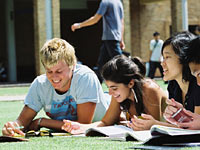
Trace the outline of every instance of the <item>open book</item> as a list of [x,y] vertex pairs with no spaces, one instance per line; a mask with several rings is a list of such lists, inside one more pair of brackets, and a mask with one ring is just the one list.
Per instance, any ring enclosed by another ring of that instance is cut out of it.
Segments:
[[178,128],[162,126],[158,125],[153,125],[150,130],[152,137],[148,140],[144,142],[144,144],[155,145],[169,145],[167,146],[174,145],[178,146],[185,145],[189,145],[189,143],[194,143],[192,144],[198,143],[199,145],[200,141],[200,130],[190,130]]
[[143,144],[156,145],[168,145],[176,143],[176,144],[187,143],[195,143],[200,142],[200,130],[190,130],[163,126],[157,125],[153,125],[150,130],[138,131],[134,131],[131,129],[125,126],[119,125],[115,125],[113,126],[99,127],[91,128],[86,131],[86,136],[103,136],[108,137],[113,140],[132,141],[139,141],[143,143]]
[[145,141],[151,138],[151,135],[149,130],[141,131],[133,131],[132,129],[122,125],[114,125],[114,126],[96,127],[88,129],[85,134],[87,135],[85,136],[106,136],[114,140],[131,141]]
[[59,132],[48,130],[43,130],[37,131],[31,130],[27,132],[26,131],[25,136],[23,136],[19,134],[15,133],[15,135],[13,137],[9,136],[0,136],[0,143],[3,142],[18,142],[29,141],[29,139],[27,138],[34,137],[49,136],[49,137],[60,136],[69,136],[67,137],[71,136],[71,134],[67,132]]

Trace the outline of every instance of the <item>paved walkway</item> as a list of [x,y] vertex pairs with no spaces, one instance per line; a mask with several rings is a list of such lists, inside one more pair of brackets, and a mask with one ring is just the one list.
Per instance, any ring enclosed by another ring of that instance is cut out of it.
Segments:
[[19,100],[23,101],[24,100],[26,95],[18,95],[14,96],[0,96],[0,101],[21,101]]
[[30,83],[20,83],[12,84],[4,83],[0,83],[0,88],[9,87],[28,87],[32,84]]
[[[0,96],[0,101],[23,101],[24,100],[26,95],[17,95],[13,96]],[[13,84],[1,83],[0,86],[0,88],[9,87],[23,87],[30,86],[30,83],[21,83]]]

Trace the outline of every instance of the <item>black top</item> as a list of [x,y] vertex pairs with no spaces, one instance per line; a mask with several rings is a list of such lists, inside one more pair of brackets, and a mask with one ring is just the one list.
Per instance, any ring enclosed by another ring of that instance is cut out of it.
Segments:
[[182,97],[182,92],[178,84],[175,80],[169,81],[168,88],[167,88],[169,93],[169,97],[170,99],[173,98],[178,102],[182,104],[185,105],[185,107],[186,109],[191,111],[194,112],[195,105],[196,106],[200,106],[200,86],[197,85],[196,78],[194,77],[193,76],[189,84],[189,88],[187,93],[185,97],[185,101],[184,104],[183,104]]

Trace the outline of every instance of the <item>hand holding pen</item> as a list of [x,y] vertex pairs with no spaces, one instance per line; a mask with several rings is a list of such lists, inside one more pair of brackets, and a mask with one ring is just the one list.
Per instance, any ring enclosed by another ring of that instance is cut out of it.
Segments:
[[131,118],[131,122],[127,124],[129,125],[128,126],[134,130],[135,131],[148,130],[150,129],[152,125],[156,124],[157,120],[154,119],[151,115],[145,114],[141,114],[141,116],[135,116],[135,115]]
[[177,112],[180,108],[183,108],[183,105],[177,102],[173,99],[168,99],[166,100],[167,106],[168,107],[166,107],[163,115],[165,119],[166,120],[171,123],[174,124],[176,124],[177,123],[175,119],[173,118],[172,117],[173,114]]
[[16,133],[22,136],[25,136],[25,134],[21,129],[25,128],[24,127],[19,125],[17,122],[7,122],[4,126],[2,130],[2,134],[8,136],[14,136],[15,134]]

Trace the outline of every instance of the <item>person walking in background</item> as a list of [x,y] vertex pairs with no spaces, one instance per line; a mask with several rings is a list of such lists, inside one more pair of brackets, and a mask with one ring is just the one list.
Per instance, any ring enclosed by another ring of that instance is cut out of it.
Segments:
[[102,0],[98,9],[95,15],[84,21],[80,23],[74,23],[71,27],[72,31],[74,31],[83,27],[90,26],[96,24],[102,17],[103,19],[103,26],[102,43],[99,56],[97,63],[98,70],[97,71],[97,75],[101,83],[102,83],[103,80],[100,74],[100,71],[103,65],[112,58],[117,55],[121,55],[122,54],[122,50],[125,49],[125,46],[123,38],[124,28],[124,21],[123,6],[120,0]]
[[161,57],[162,59],[161,52],[162,47],[163,43],[163,40],[160,39],[160,33],[157,32],[153,33],[154,40],[153,38],[150,42],[150,59],[149,64],[150,62],[150,68],[148,76],[149,77],[152,79],[154,78],[155,72],[157,68],[159,68],[162,78],[163,76],[163,71],[162,67],[160,63],[161,63]]

